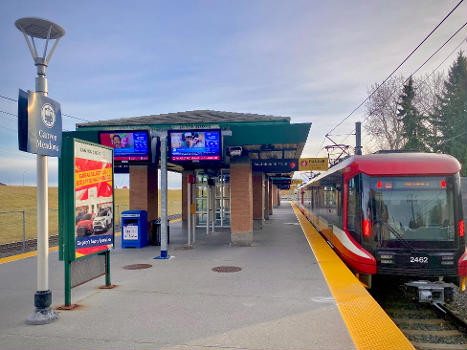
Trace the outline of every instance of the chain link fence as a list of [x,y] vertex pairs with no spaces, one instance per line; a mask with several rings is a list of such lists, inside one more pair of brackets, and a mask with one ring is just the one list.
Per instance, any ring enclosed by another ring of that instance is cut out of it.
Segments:
[[[0,211],[0,256],[4,255],[12,251],[20,251],[24,252],[36,248],[37,230],[37,210],[9,210],[7,211]],[[52,246],[56,245],[58,241],[58,208],[49,209],[49,245]],[[129,210],[129,204],[115,204],[115,232],[121,231],[121,212]],[[179,217],[181,212],[181,201],[170,201],[168,211],[170,219]]]

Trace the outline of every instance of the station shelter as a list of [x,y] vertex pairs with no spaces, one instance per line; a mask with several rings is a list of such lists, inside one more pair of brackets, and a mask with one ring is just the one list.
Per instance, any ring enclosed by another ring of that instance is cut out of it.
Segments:
[[[264,220],[268,220],[273,213],[273,207],[280,205],[280,188],[287,189],[294,171],[298,170],[298,163],[312,123],[290,123],[290,118],[264,115],[203,110],[107,120],[78,124],[76,131],[70,133],[74,137],[102,144],[102,134],[121,135],[125,132],[147,130],[152,148],[151,157],[144,161],[118,161],[117,152],[114,153],[116,173],[128,173],[130,186],[130,210],[146,210],[149,230],[150,223],[158,217],[158,169],[160,165],[160,143],[157,135],[168,133],[179,137],[180,141],[210,131],[217,131],[220,144],[220,155],[214,159],[203,160],[203,157],[175,157],[169,141],[167,145],[167,171],[182,173],[182,213],[183,227],[186,228],[189,215],[191,227],[211,229],[219,228],[230,229],[232,245],[252,245],[254,230],[260,229]],[[187,195],[188,187],[192,192]]]

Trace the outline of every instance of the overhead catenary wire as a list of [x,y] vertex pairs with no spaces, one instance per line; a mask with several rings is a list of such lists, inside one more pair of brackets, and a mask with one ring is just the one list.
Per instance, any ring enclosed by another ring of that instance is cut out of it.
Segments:
[[442,45],[421,65],[411,74],[409,78],[407,78],[404,82],[404,84],[414,75],[434,56],[452,39],[466,26],[467,26],[467,22],[466,22]]
[[[445,63],[448,58],[452,56],[453,52],[454,54],[464,42],[464,41],[467,42],[467,37],[466,37],[458,44],[454,50],[450,52],[448,56],[433,70],[420,82],[425,84],[429,77],[431,77],[434,73],[436,71]],[[411,74],[409,78],[404,81],[401,85],[402,86],[407,83],[408,80],[415,74],[420,70],[420,68],[428,62],[428,60],[427,60]],[[440,48],[441,48],[447,44],[447,42],[453,38],[453,36],[451,36],[448,41],[447,41],[430,56],[430,59],[438,52]],[[362,122],[363,123],[364,123],[373,115],[371,114],[367,115]],[[390,97],[394,96],[395,91],[389,96]],[[466,23],[461,27],[465,27],[467,25],[467,21]],[[348,137],[347,137],[343,140],[345,141]],[[458,32],[457,30],[455,34],[459,33]]]
[[[68,114],[62,113],[62,116],[72,119],[85,122],[91,122],[93,121],[84,118],[78,117],[73,116]],[[1,95],[0,94],[0,98],[2,98],[9,101],[13,102],[17,102],[19,101],[15,99],[7,96]]]
[[383,81],[382,83],[378,85],[374,91],[368,96],[356,107],[340,122],[329,131],[325,136],[329,136],[331,132],[341,125],[349,118],[369,100],[376,92],[383,85],[399,70],[402,66],[420,47],[424,43],[441,25],[460,5],[464,0],[461,0],[441,21],[416,47]]
[[[460,41],[460,42],[444,59],[444,60],[435,67],[421,82],[427,84],[427,80],[456,52],[457,52],[464,42],[467,42],[467,36]],[[435,51],[435,53],[430,56],[430,59],[444,46],[446,45],[448,41],[452,40],[454,37],[466,24],[464,24],[460,29],[455,32],[442,46]],[[318,155],[323,149],[322,147],[326,140],[324,137],[323,140],[315,157],[319,156]],[[411,76],[415,75],[421,68],[424,65],[429,61],[427,60],[410,75]],[[363,119],[362,124],[367,122],[372,115],[373,114],[369,114]],[[345,137],[342,142],[345,142],[348,138],[350,136],[355,134],[355,129],[353,129],[353,132]],[[394,92],[389,96],[392,97],[395,92]],[[461,133],[458,137],[463,135]],[[401,86],[407,81],[406,80]]]
[[[437,49],[435,51],[428,59],[413,72],[410,75],[401,85],[401,86],[405,85],[410,78],[414,75],[430,60],[450,41],[466,26],[467,26],[467,22],[461,26],[456,32]],[[421,81],[422,83],[426,83],[426,81],[430,76],[434,74],[435,71],[439,69],[446,60],[465,42],[463,41],[467,41],[467,38],[463,38],[461,42],[457,45],[455,49],[449,53],[449,54],[434,70]],[[373,114],[369,114],[363,119],[362,124],[368,121],[368,120]],[[355,128],[352,133],[345,137],[342,142],[345,142],[348,138],[350,136],[355,133]],[[393,91],[389,97],[391,97],[394,95],[395,91]],[[372,96],[370,95],[367,99]]]

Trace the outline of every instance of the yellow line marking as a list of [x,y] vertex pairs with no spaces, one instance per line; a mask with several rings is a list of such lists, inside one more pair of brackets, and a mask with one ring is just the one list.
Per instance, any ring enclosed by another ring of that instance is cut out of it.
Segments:
[[[1,258],[0,259],[0,264],[4,264],[10,262],[19,260],[24,259],[38,255],[37,254],[37,250],[35,251],[33,251],[25,253],[15,255],[7,257]],[[49,252],[55,251],[58,250],[58,245],[57,247],[53,247],[49,248]]]
[[345,323],[357,349],[362,350],[397,350],[402,349],[407,350],[411,349],[416,350],[413,346],[389,317],[334,252],[306,218],[298,209],[296,205],[292,203],[293,209],[300,223],[309,244],[317,260]]
[[[24,259],[38,255],[37,254],[37,249],[36,251],[26,252],[28,253],[23,253],[15,255],[2,258],[0,258],[0,265],[3,264],[10,262],[19,260]],[[168,222],[173,223],[178,222],[182,220],[183,219],[179,218],[177,219],[171,220]],[[58,250],[58,246],[54,247],[49,248],[49,252],[55,251]],[[115,232],[115,236],[121,236],[121,231]]]

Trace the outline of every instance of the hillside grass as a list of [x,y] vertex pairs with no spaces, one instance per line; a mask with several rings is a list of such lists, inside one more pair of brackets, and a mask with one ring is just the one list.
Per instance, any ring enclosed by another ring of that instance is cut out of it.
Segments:
[[[36,229],[37,222],[36,207],[36,187],[28,186],[0,186],[0,244],[21,241],[23,233],[22,223],[24,210],[25,222],[25,233],[26,239],[37,238]],[[49,235],[54,235],[58,234],[58,187],[49,187]],[[116,224],[120,224],[120,212],[129,209],[129,189],[115,189],[115,218]],[[181,213],[181,190],[168,190],[168,214],[171,215]],[[159,204],[160,202],[160,190],[159,192]],[[160,205],[159,207],[159,217],[160,215]]]

